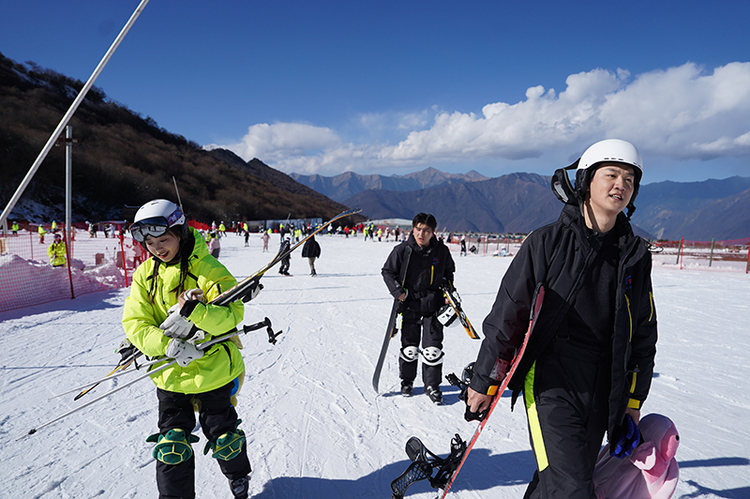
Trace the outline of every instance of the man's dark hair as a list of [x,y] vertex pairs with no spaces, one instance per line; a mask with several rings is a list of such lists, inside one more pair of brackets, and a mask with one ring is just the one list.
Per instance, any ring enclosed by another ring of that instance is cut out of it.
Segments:
[[414,216],[412,223],[413,228],[420,223],[428,226],[434,231],[436,230],[437,224],[435,217],[431,214],[423,213],[419,213]]

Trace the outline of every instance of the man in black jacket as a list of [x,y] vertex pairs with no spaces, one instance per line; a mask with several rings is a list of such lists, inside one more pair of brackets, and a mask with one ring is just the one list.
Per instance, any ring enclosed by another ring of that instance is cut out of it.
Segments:
[[[395,247],[384,264],[381,273],[391,295],[402,303],[402,346],[399,359],[401,393],[405,396],[410,396],[417,371],[417,363],[420,352],[423,359],[423,380],[426,393],[435,404],[442,404],[442,393],[439,387],[442,376],[443,350],[443,327],[437,318],[437,313],[446,302],[441,287],[444,279],[452,283],[455,265],[448,248],[434,236],[437,224],[434,215],[419,212],[413,219],[413,229],[407,240]],[[421,336],[422,350],[418,350]]]
[[642,159],[633,144],[612,138],[592,145],[569,169],[577,168],[575,190],[570,184],[565,169],[556,171],[552,188],[566,204],[558,221],[530,233],[504,276],[493,308],[483,323],[484,339],[475,364],[467,401],[469,412],[485,411],[505,375],[516,348],[527,329],[532,296],[538,282],[546,287],[544,302],[525,353],[509,385],[513,392],[513,402],[522,390],[532,445],[538,466],[524,498],[594,499],[592,475],[605,431],[616,456],[625,457],[638,443],[640,409],[648,394],[653,373],[657,331],[651,281],[651,257],[646,242],[633,234],[629,221],[642,173]]

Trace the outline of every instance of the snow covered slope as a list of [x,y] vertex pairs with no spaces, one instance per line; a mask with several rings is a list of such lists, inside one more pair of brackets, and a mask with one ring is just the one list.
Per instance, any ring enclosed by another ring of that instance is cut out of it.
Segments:
[[[247,375],[238,406],[253,468],[252,498],[389,498],[389,483],[407,467],[404,443],[415,434],[434,452],[445,456],[453,433],[469,438],[476,424],[465,422],[457,391],[444,383],[445,405],[433,406],[417,384],[413,398],[398,396],[397,347],[392,344],[380,382],[384,395],[376,396],[369,384],[392,301],[379,274],[392,245],[339,236],[318,237],[322,250],[315,279],[298,251],[292,257],[291,278],[270,271],[263,280],[266,289],[246,307],[245,323],[254,323],[267,316],[282,333],[276,346],[269,345],[262,330],[243,337]],[[153,460],[145,437],[156,431],[156,399],[154,385],[147,379],[17,442],[16,438],[119,383],[110,380],[76,403],[71,396],[47,400],[53,395],[105,375],[117,360],[114,350],[124,336],[120,321],[126,290],[104,292],[0,314],[0,498],[129,498],[156,497]],[[750,277],[746,273],[684,270],[656,263],[653,275],[660,330],[653,389],[643,411],[663,413],[674,420],[683,438],[677,456],[682,472],[675,497],[750,498],[750,333]],[[506,393],[448,496],[458,498],[520,498],[535,467],[521,407],[511,414]],[[470,318],[478,328],[490,308],[510,258],[456,255],[456,284]],[[231,235],[222,240],[221,260],[239,279],[262,267],[273,255],[263,252],[257,235],[245,249],[243,238]],[[215,462],[201,452],[206,439],[199,433],[196,469],[198,498],[229,497],[228,487]],[[471,340],[459,325],[446,330],[444,373],[457,372],[474,359],[480,342]],[[435,492],[425,482],[412,486],[407,497],[434,498]]]

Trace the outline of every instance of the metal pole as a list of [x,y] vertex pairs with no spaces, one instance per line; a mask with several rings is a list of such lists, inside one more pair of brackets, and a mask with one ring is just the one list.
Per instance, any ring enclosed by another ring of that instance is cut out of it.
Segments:
[[5,222],[46,156],[81,103],[87,93],[119,45],[142,11],[145,7],[149,0],[142,0],[130,18],[104,56],[56,128],[24,178],[22,182],[8,203],[8,204],[0,216],[0,225]]
[[[72,182],[72,157],[73,137],[72,126],[68,125],[66,128],[66,197],[65,206],[65,234],[66,246],[72,244],[73,239],[72,234],[71,216]],[[73,253],[70,249],[68,253]]]

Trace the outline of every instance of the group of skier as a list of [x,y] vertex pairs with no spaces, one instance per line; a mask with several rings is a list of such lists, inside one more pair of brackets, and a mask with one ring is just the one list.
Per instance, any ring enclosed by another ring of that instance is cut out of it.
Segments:
[[[484,339],[479,350],[468,390],[467,413],[480,414],[492,402],[527,328],[533,293],[540,282],[547,289],[537,328],[510,383],[515,398],[522,391],[537,468],[524,498],[594,498],[593,468],[605,434],[617,458],[628,454],[638,445],[640,409],[649,392],[654,363],[656,336],[656,317],[651,286],[651,257],[645,242],[634,234],[629,221],[642,176],[642,158],[632,143],[608,139],[592,145],[569,169],[577,170],[573,187],[564,168],[553,176],[553,189],[565,205],[558,221],[534,231],[523,244],[501,282],[497,297],[483,324]],[[236,498],[248,497],[250,468],[244,434],[233,402],[245,374],[238,338],[203,349],[200,344],[237,326],[243,320],[244,306],[239,300],[224,306],[210,303],[237,281],[209,252],[176,204],[160,199],[140,207],[130,228],[132,236],[153,256],[137,268],[122,318],[128,340],[146,356],[173,359],[177,362],[153,376],[159,402],[158,433],[149,437],[157,463],[157,486],[161,498],[194,497],[193,430],[196,410],[208,445]],[[411,396],[421,356],[424,392],[436,405],[442,403],[443,326],[437,316],[446,303],[441,287],[454,279],[455,265],[448,248],[435,237],[436,218],[421,212],[414,217],[409,237],[393,249],[381,271],[390,294],[398,301],[402,320],[399,368],[402,395]],[[312,275],[319,251],[313,244],[307,252]],[[246,299],[256,296],[260,285]]]

